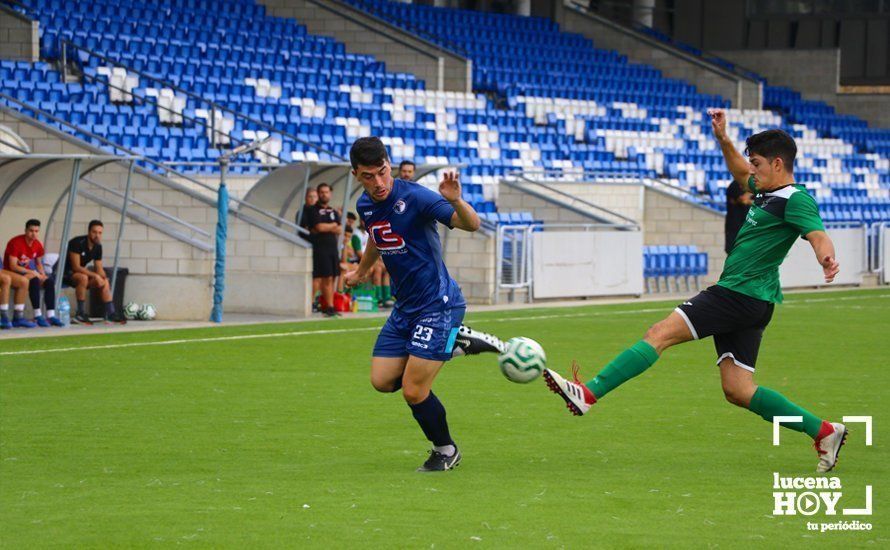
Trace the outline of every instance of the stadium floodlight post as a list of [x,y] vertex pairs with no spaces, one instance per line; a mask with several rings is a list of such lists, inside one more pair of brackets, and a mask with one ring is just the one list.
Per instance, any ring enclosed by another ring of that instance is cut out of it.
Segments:
[[135,161],[131,159],[129,165],[127,178],[120,217],[120,222],[117,235],[115,249],[114,261],[111,284],[112,303],[114,300],[115,292],[118,273],[120,245],[125,226],[131,188],[131,184]]
[[55,293],[57,297],[61,296],[62,278],[64,271],[67,258],[67,254],[68,242],[72,220],[72,215],[77,192],[77,185],[80,178],[81,166],[81,159],[77,158],[73,162],[71,183],[68,192],[68,197],[61,239],[60,255],[53,270]]
[[220,185],[218,190],[217,205],[218,215],[216,231],[216,249],[215,253],[213,303],[210,318],[210,322],[221,323],[223,315],[223,300],[225,285],[225,264],[227,233],[228,204],[229,198],[226,183],[226,176],[230,162],[235,157],[255,151],[272,139],[271,135],[265,138],[242,145],[224,154],[219,157],[220,173]]

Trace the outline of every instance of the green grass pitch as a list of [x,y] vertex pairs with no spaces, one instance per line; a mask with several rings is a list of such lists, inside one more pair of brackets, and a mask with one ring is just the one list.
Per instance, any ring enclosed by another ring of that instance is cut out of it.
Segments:
[[[890,291],[877,290],[792,295],[776,312],[761,349],[756,379],[823,417],[874,416],[874,446],[864,446],[864,425],[854,425],[835,474],[842,480],[847,507],[861,507],[866,483],[875,486],[872,517],[773,517],[773,471],[786,476],[815,476],[816,457],[807,436],[784,430],[781,447],[772,446],[772,425],[724,401],[712,341],[694,342],[672,349],[650,370],[603,399],[587,417],[573,418],[540,379],[523,386],[504,380],[493,356],[456,359],[445,366],[434,387],[446,407],[452,432],[465,457],[459,469],[441,474],[415,473],[429,447],[400,396],[375,393],[367,380],[370,351],[382,318],[22,340],[0,340],[0,548],[161,546],[478,548],[690,547],[884,546],[890,542],[887,427],[890,422]],[[470,326],[506,337],[522,335],[537,339],[548,353],[549,366],[566,372],[573,358],[582,362],[585,380],[672,309],[674,302],[467,313]],[[862,520],[874,524],[871,532],[812,533],[805,528],[807,521]],[[99,350],[38,353],[32,351],[84,346],[112,346]],[[117,346],[196,339],[167,345]]]

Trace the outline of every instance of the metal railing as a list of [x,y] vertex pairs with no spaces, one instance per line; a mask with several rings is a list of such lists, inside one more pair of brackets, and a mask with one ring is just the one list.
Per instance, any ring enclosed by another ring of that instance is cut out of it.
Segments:
[[[213,250],[210,233],[186,221],[137,199],[130,196],[127,200],[128,208],[127,215],[142,223],[205,251]],[[82,177],[81,180],[100,190],[104,193],[124,200],[125,194],[117,190],[99,183],[88,177]],[[120,211],[122,205],[85,190],[79,188],[79,194],[83,195],[110,208]],[[185,231],[180,231],[163,222],[159,221],[154,217],[158,217],[177,226],[183,227]],[[146,214],[131,211],[135,206],[146,211]]]
[[23,20],[32,21],[37,20],[38,18],[36,11],[30,7],[16,0],[0,0],[0,8]]
[[670,183],[659,178],[644,178],[643,184],[655,189],[660,189],[668,193],[683,199],[683,200],[700,206],[704,206],[712,210],[724,213],[726,209],[724,204],[709,197],[693,193],[687,189]]
[[[554,195],[561,199],[578,211],[613,224],[626,224],[637,226],[638,221],[623,215],[613,210],[595,204],[549,185],[549,183],[592,184],[597,183],[592,181],[582,181],[571,179],[571,174],[561,173],[566,179],[546,183],[529,177],[529,172],[512,174],[517,180],[545,189],[545,193],[537,193],[544,198],[547,194]],[[535,175],[540,174],[546,176],[547,171],[535,172],[530,173]],[[642,183],[634,177],[633,180]],[[600,214],[595,214],[592,210]]]
[[890,274],[887,269],[888,246],[890,246],[890,239],[888,239],[888,232],[890,232],[890,223],[886,222],[881,222],[874,225],[876,234],[874,241],[875,250],[873,255],[869,254],[869,259],[874,258],[873,262],[870,266],[870,272],[878,275],[880,282],[884,284],[890,283]]
[[495,245],[496,249],[495,304],[499,301],[501,292],[507,291],[510,302],[514,301],[517,291],[526,291],[526,299],[529,303],[533,300],[534,280],[534,261],[535,255],[533,234],[540,231],[556,230],[585,232],[606,230],[641,231],[641,227],[637,223],[624,224],[592,223],[582,224],[560,223],[530,223],[532,224],[498,225]]
[[[359,11],[363,12],[384,23],[396,26],[408,31],[436,48],[451,54],[462,57],[468,60],[471,59],[469,53],[458,45],[449,42],[446,46],[440,43],[441,37],[430,33],[414,25],[411,21],[395,17],[391,17],[374,9],[373,6],[368,6],[363,3],[356,4],[349,2],[347,5]],[[391,37],[390,38],[411,48],[417,49],[411,46]],[[309,0],[317,5],[321,5],[314,0]],[[426,53],[421,50],[417,50],[422,53]],[[366,26],[366,24],[358,23]]]
[[[58,124],[71,129],[75,132],[96,140],[109,147],[117,154],[139,157],[139,162],[143,162],[159,170],[160,174],[140,168],[141,174],[149,176],[158,176],[162,174],[164,178],[176,177],[207,191],[215,196],[217,189],[153,159],[142,156],[131,150],[94,133],[21,100],[0,92],[0,100],[10,102]],[[306,230],[290,221],[230,195],[228,200],[236,206],[230,210],[232,214],[272,233],[293,241],[298,236],[305,238],[309,234]],[[41,124],[47,124],[36,117],[30,116],[9,106],[0,105],[0,110],[7,110],[27,117]],[[187,187],[159,179],[165,185],[188,191]],[[209,197],[197,193],[192,196],[201,198],[210,204],[215,202]],[[79,140],[86,149],[99,150],[93,144]],[[72,139],[78,139],[73,135],[63,130],[62,134]],[[245,212],[251,212],[269,220],[259,219]],[[281,230],[282,225],[289,231]]]
[[501,291],[509,291],[509,302],[513,301],[517,290],[525,289],[528,293],[527,300],[531,301],[531,264],[530,260],[531,244],[530,234],[527,230],[529,225],[501,225],[497,227],[496,244],[496,287],[494,302],[498,303]]
[[[639,38],[646,41],[662,50],[668,50],[674,54],[685,58],[711,71],[733,76],[753,82],[759,82],[759,75],[755,71],[736,63],[731,62],[701,48],[694,48],[701,52],[699,56],[686,50],[672,40],[668,41],[647,32],[648,27],[630,19],[626,22],[619,22],[597,12],[589,7],[574,0],[567,0],[565,5],[577,12],[603,20],[626,31],[625,34],[632,32]],[[622,4],[630,10],[634,10],[638,8],[629,4]],[[732,67],[726,67],[720,62],[730,63]],[[621,3],[612,3],[616,5],[621,5]]]
[[628,176],[619,172],[582,170],[576,172],[559,169],[546,169],[541,168],[510,173],[514,176],[521,175],[532,179],[541,178],[557,183],[569,183],[599,185],[607,185],[615,183],[628,183],[641,185],[666,192],[687,201],[723,213],[726,207],[720,202],[706,196],[693,193],[688,189],[670,183],[658,177]]

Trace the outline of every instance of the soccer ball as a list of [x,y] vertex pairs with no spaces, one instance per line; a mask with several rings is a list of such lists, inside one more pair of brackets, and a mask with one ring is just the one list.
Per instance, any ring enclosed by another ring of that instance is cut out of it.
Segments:
[[527,383],[537,378],[541,375],[546,364],[546,356],[542,347],[534,340],[524,337],[514,337],[507,341],[503,353],[498,356],[499,368],[506,378],[513,382],[522,383]]
[[156,311],[155,307],[151,304],[143,304],[139,309],[136,317],[140,320],[151,320],[155,319],[156,315]]
[[135,302],[128,302],[124,308],[123,312],[127,319],[136,319],[140,308],[139,304]]

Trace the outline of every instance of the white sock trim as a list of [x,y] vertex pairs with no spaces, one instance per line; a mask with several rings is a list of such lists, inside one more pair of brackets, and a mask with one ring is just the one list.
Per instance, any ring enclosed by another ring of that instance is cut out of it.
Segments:
[[721,361],[727,357],[732,359],[735,365],[751,372],[755,372],[755,369],[752,367],[742,363],[735,358],[732,352],[726,352],[719,357],[717,361],[718,367]]
[[690,331],[694,339],[698,341],[699,337],[693,325],[688,317],[684,311],[678,307],[674,310],[682,317]]
[[33,311],[34,317],[40,317],[42,314],[42,312],[40,308],[34,308]]
[[55,317],[55,310],[53,309],[48,309],[46,313],[47,313],[47,317],[51,318]]
[[25,304],[15,304],[14,307],[15,311],[24,311],[25,308]]
[[437,452],[446,456],[453,456],[456,451],[456,447],[453,445],[446,445],[444,446],[433,446],[433,449]]
[[0,311],[8,311],[9,307],[9,304],[0,304]]

